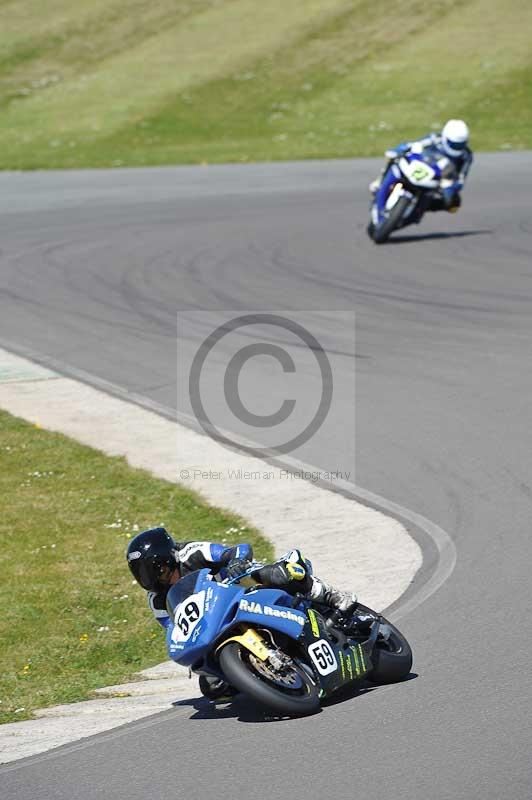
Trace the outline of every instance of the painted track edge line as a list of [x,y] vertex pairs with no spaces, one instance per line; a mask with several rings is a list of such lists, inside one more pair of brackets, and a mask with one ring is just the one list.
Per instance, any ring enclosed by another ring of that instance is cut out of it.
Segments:
[[130,722],[125,723],[115,728],[96,734],[91,734],[83,739],[61,745],[50,750],[0,765],[0,774],[6,773],[44,761],[90,747],[103,741],[119,738],[125,735],[131,728],[142,729],[167,721],[175,720],[174,711],[171,707],[167,710],[156,712],[149,716]]
[[[318,485],[327,490],[341,494],[381,512],[393,517],[407,526],[408,531],[419,545],[422,553],[423,564],[414,577],[410,586],[401,597],[384,610],[396,621],[413,611],[439,589],[452,574],[457,560],[456,547],[451,537],[445,530],[422,515],[359,486],[339,479],[334,486],[318,481]],[[199,427],[191,417],[144,397],[136,392],[131,392],[111,382],[55,358],[44,355],[32,349],[0,337],[0,346],[19,356],[24,357],[67,377],[73,378],[129,403],[142,407],[169,420],[177,422],[196,431]],[[277,466],[293,470],[311,470],[315,468],[296,459],[286,458],[282,459],[273,458],[265,460]],[[436,550],[437,562],[426,577],[428,548],[427,538]]]

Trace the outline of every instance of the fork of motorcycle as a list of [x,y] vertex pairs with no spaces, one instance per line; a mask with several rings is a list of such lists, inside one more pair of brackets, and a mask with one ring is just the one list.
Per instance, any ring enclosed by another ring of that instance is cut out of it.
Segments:
[[262,638],[255,629],[250,627],[245,630],[243,634],[233,636],[223,641],[216,649],[216,653],[229,642],[236,641],[251,652],[262,661],[266,661],[270,656],[270,650],[264,642]]

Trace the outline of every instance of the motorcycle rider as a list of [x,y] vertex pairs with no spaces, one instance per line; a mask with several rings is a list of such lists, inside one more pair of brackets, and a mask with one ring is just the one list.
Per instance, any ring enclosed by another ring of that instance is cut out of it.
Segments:
[[[166,608],[166,597],[169,590],[180,578],[193,571],[208,567],[215,579],[235,578],[248,571],[253,565],[253,553],[251,545],[242,543],[231,547],[215,542],[195,541],[175,542],[163,526],[139,532],[130,542],[127,549],[127,561],[134,578],[147,592],[149,605],[157,621],[165,629],[174,624]],[[257,567],[251,574],[252,579],[264,586],[280,588],[291,594],[300,593],[312,601],[349,615],[355,608],[357,601],[356,594],[337,590],[312,574],[311,564],[295,549],[275,563]],[[220,681],[202,676],[200,687],[204,694],[212,699],[220,698],[227,686]]]
[[418,140],[402,143],[384,153],[388,160],[380,176],[370,183],[369,189],[372,194],[376,194],[381,186],[384,177],[390,165],[396,158],[411,153],[419,154],[423,160],[436,161],[441,168],[445,178],[453,177],[452,185],[442,187],[438,193],[434,193],[430,196],[426,210],[433,211],[446,210],[450,212],[456,212],[462,203],[460,193],[464,185],[473,160],[473,155],[468,145],[469,139],[469,130],[467,125],[463,120],[449,119],[440,133],[432,133]]
[[[218,543],[197,541],[175,542],[165,528],[159,527],[146,530],[136,535],[129,544],[127,550],[128,565],[137,582],[147,591],[149,605],[157,621],[166,629],[172,622],[166,608],[166,596],[171,586],[188,573],[203,568],[209,568],[213,575],[221,579],[238,577],[253,566],[253,552],[250,544],[227,546]],[[275,563],[257,567],[251,574],[252,579],[264,586],[281,588],[291,594],[300,593],[312,601],[346,613],[356,606],[357,598],[355,594],[338,590],[313,575],[310,562],[303,558],[299,550],[295,549]]]

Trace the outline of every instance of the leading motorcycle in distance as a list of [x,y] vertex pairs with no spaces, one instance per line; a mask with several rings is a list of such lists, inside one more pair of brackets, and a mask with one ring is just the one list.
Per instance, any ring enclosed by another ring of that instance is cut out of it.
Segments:
[[[377,244],[386,243],[393,231],[418,223],[434,201],[457,196],[458,184],[454,166],[449,159],[438,154],[432,158],[426,152],[422,154],[411,151],[391,159],[383,175],[381,183],[372,200],[370,207],[370,220],[367,230],[369,237]],[[454,207],[449,202],[448,211],[457,210],[458,206]]]
[[282,590],[242,584],[250,582],[249,574],[257,568],[254,564],[253,569],[236,579],[216,582],[208,569],[197,570],[180,579],[170,590],[167,597],[167,607],[173,623],[167,630],[168,653],[172,659],[203,677],[216,678],[251,698],[277,716],[299,717],[316,712],[323,701],[342,688],[368,680],[375,683],[390,683],[402,680],[409,674],[412,663],[412,652],[406,639],[395,626],[378,613],[360,604],[350,619],[338,619],[339,613],[312,603],[301,595],[292,596]]

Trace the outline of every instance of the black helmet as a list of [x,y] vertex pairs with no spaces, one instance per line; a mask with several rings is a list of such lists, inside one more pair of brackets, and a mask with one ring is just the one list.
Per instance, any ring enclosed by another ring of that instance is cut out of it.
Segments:
[[169,573],[174,571],[178,564],[176,556],[177,545],[164,528],[160,527],[146,530],[140,533],[132,539],[127,548],[127,559],[130,570],[139,584],[148,591],[159,592],[167,590],[169,585],[168,578]]

